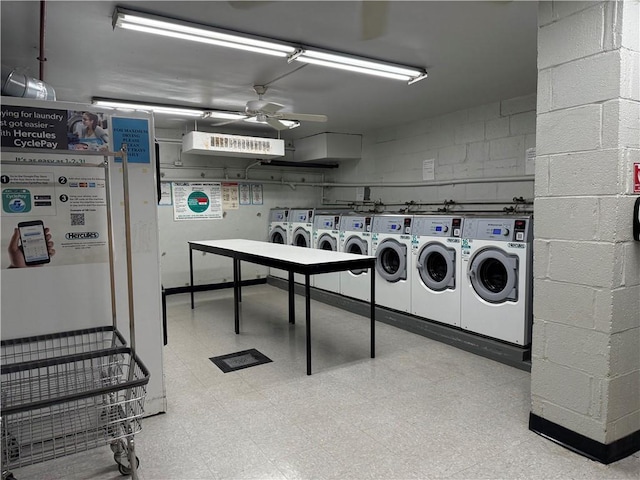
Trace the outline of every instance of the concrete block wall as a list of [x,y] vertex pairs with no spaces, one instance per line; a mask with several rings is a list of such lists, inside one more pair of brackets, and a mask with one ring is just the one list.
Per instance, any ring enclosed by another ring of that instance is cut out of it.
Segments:
[[532,365],[532,413],[605,445],[640,431],[640,242],[633,242],[631,224],[634,197],[632,189],[632,164],[640,159],[640,2],[633,0],[606,2],[539,2],[537,123],[535,200],[534,319]]
[[[336,182],[371,182],[371,200],[381,200],[385,203],[424,202],[442,203],[445,199],[490,201],[509,200],[516,196],[533,199],[533,171],[526,166],[526,150],[536,146],[536,93],[504,100],[413,122],[364,134],[362,160],[342,163],[335,175]],[[454,185],[437,185],[438,182],[453,180],[486,179],[495,177],[518,177],[520,181],[501,183],[473,183]],[[338,189],[328,189],[327,195],[332,199],[355,200],[355,190]],[[435,166],[435,181],[423,180],[423,161],[433,159]],[[408,182],[413,184],[394,187],[384,185]]]

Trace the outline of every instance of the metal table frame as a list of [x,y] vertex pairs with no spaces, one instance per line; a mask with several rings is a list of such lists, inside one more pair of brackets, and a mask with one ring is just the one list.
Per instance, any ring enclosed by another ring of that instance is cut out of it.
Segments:
[[240,322],[239,304],[241,300],[241,275],[240,262],[244,261],[289,271],[289,324],[295,324],[295,295],[294,272],[305,276],[306,328],[306,341],[307,375],[311,375],[311,314],[310,275],[360,269],[369,269],[371,282],[370,316],[371,346],[371,358],[375,358],[375,257],[314,249],[306,249],[302,247],[241,239],[230,239],[228,240],[198,241],[189,241],[189,253],[191,308],[194,308],[193,250],[229,257],[233,259],[234,285],[234,303],[235,333],[240,334]]

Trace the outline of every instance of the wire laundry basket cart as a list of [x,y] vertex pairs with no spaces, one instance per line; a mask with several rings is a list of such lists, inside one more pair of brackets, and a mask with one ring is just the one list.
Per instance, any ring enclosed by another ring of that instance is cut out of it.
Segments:
[[109,156],[122,158],[124,193],[124,207],[128,286],[132,286],[131,245],[126,144],[120,152],[103,153],[104,163],[87,165],[105,167],[105,184],[107,200],[107,220],[113,325],[0,341],[1,380],[0,429],[2,480],[10,480],[14,478],[10,470],[87,450],[107,444],[111,446],[120,473],[136,479],[139,460],[135,454],[134,435],[140,431],[147,385],[151,374],[135,353],[135,324],[133,312],[133,292],[129,287],[129,345],[117,328],[115,301],[115,279],[112,218],[109,185]]

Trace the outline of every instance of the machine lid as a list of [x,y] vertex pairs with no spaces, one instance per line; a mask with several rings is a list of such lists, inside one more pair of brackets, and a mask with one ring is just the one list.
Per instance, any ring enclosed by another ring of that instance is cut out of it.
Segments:
[[321,235],[318,239],[317,245],[317,249],[328,250],[333,251],[337,251],[337,241],[335,237],[327,233]]
[[456,254],[454,250],[446,247],[440,243],[432,242],[424,245],[418,254],[417,265],[418,272],[423,283],[430,289],[434,291],[443,291],[447,289],[455,289],[455,270]]
[[391,283],[407,279],[407,246],[393,239],[384,239],[378,246],[376,250],[376,270],[382,278]]
[[279,226],[278,226],[273,228],[274,229],[270,232],[269,241],[270,243],[287,244],[287,234],[285,230]]
[[507,301],[517,301],[518,297],[518,258],[507,253],[497,248],[487,248],[478,252],[470,259],[469,264],[468,275],[471,283],[476,293],[484,300],[491,303],[503,303]]
[[293,239],[293,245],[307,248],[311,248],[311,235],[309,231],[302,227],[298,227],[293,233],[292,241]]
[[[343,248],[343,253],[348,253],[362,255],[368,255],[369,251],[368,244],[366,240],[357,236],[350,236],[345,242]],[[365,273],[368,269],[354,269],[349,271],[355,275],[359,275]]]

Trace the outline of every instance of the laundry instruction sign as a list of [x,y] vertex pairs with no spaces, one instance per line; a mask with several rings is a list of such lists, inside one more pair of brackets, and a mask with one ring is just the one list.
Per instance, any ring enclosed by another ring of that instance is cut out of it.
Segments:
[[190,220],[221,219],[223,211],[222,204],[222,188],[220,183],[216,182],[174,182],[172,185],[172,195],[174,210],[174,220]]

